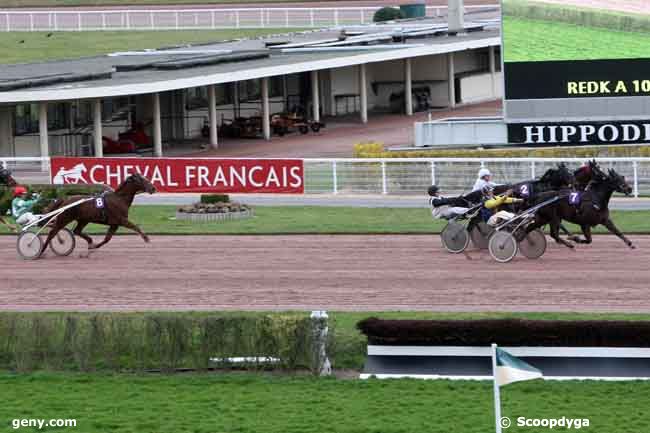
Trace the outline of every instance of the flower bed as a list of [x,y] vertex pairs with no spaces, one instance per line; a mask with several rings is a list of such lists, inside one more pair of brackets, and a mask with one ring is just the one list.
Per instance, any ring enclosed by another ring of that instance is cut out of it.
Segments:
[[195,222],[207,222],[235,220],[250,218],[254,215],[253,208],[247,205],[233,202],[218,202],[216,203],[196,203],[192,205],[178,208],[176,215],[177,220],[187,220]]

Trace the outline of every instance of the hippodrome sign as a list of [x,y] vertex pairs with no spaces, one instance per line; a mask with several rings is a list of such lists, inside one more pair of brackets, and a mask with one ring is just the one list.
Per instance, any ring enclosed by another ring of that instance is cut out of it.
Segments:
[[128,158],[82,158],[52,157],[51,162],[51,179],[53,184],[106,184],[115,188],[131,174],[138,173],[150,180],[159,192],[236,193],[294,193],[299,194],[304,192],[304,168],[303,161],[298,159],[216,159]]

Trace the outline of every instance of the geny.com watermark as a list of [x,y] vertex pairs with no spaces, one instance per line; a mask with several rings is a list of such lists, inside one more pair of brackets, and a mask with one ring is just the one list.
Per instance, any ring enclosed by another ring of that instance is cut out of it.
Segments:
[[[560,418],[527,418],[523,416],[516,418],[516,426],[521,427],[541,427],[551,429],[559,428],[564,429],[580,429],[584,427],[589,427],[590,424],[589,419],[569,418],[564,417]],[[501,427],[505,429],[509,428],[512,424],[511,418],[503,417],[500,420]]]
[[77,423],[75,419],[13,419],[11,423],[13,429],[18,429],[24,427],[35,427],[39,430],[44,428],[71,427],[76,427]]

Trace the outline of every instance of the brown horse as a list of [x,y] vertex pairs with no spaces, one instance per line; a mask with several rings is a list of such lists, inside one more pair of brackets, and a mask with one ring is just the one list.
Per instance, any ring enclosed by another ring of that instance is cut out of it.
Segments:
[[[156,192],[155,187],[145,178],[139,174],[129,176],[115,191],[107,191],[97,196],[92,200],[87,201],[64,211],[56,218],[40,253],[42,254],[56,233],[73,221],[78,222],[72,232],[87,241],[89,250],[97,249],[109,242],[114,234],[120,226],[130,229],[138,233],[145,242],[149,242],[148,236],[135,224],[128,220],[129,209],[136,194],[144,192],[151,194]],[[82,231],[90,223],[107,225],[109,228],[103,241],[94,245],[92,238]],[[45,211],[46,213],[88,197],[78,196],[72,196],[65,199],[59,199]]]
[[13,187],[17,185],[17,183],[11,174],[11,171],[5,168],[0,165],[0,222],[14,231],[16,227],[5,220],[4,216],[11,207],[11,205],[13,198]]

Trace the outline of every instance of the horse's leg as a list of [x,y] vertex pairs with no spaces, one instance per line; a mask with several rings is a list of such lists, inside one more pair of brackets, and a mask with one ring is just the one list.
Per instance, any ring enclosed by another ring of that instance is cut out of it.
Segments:
[[60,216],[55,219],[55,222],[53,226],[50,230],[47,237],[45,242],[42,247],[38,257],[41,257],[44,252],[47,248],[51,241],[58,232],[71,222],[70,218],[65,220]]
[[584,236],[584,239],[577,235],[570,236],[568,239],[577,243],[582,244],[592,244],[592,239],[591,228],[588,224],[583,224],[582,226],[581,224],[581,229]]
[[556,242],[565,246],[572,249],[574,248],[574,245],[565,240],[560,237],[559,233],[560,229],[561,221],[558,217],[556,213],[549,223],[550,227],[550,235]]
[[633,249],[636,248],[632,243],[615,225],[612,220],[608,218],[603,224],[611,233],[613,233],[622,240],[624,241],[627,246]]
[[119,226],[117,225],[110,225],[109,228],[103,241],[95,245],[89,246],[89,249],[97,249],[109,242],[114,234],[117,230]]
[[148,236],[135,224],[131,222],[128,220],[124,220],[120,225],[124,227],[132,230],[138,233],[144,241],[144,242],[148,243],[150,240]]
[[88,248],[91,249],[93,244],[93,239],[88,235],[82,232],[83,229],[87,226],[88,222],[86,221],[78,221],[73,231],[74,234],[80,237],[85,240],[88,244]]
[[560,224],[560,229],[563,233],[571,238],[572,234],[563,224]]

